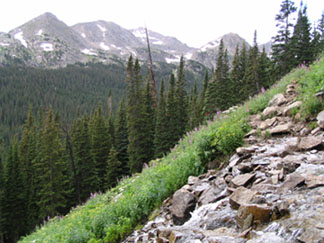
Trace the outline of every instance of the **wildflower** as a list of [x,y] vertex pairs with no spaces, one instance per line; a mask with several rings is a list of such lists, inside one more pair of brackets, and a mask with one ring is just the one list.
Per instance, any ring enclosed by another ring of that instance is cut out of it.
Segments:
[[143,167],[147,169],[149,168],[148,164],[146,163],[144,163]]
[[264,87],[262,85],[261,89],[261,93],[264,93],[265,91]]
[[249,113],[249,108],[247,106],[246,112]]

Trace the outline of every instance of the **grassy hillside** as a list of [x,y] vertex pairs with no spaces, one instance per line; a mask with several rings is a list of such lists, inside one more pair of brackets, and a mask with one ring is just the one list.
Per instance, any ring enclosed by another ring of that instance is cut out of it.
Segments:
[[45,222],[43,226],[34,233],[24,238],[21,242],[96,242],[117,242],[131,232],[141,220],[148,216],[152,210],[160,205],[164,199],[171,195],[178,189],[185,184],[189,175],[197,175],[203,172],[206,163],[218,156],[227,155],[243,144],[243,136],[249,129],[248,123],[249,115],[258,113],[263,110],[274,95],[285,91],[286,85],[294,81],[301,83],[300,97],[304,102],[302,113],[311,115],[323,108],[323,104],[317,101],[313,94],[318,90],[323,89],[324,81],[324,60],[320,59],[314,65],[309,68],[302,66],[296,69],[286,76],[268,91],[255,97],[243,105],[236,111],[226,116],[220,115],[206,125],[187,134],[168,155],[157,161],[153,161],[139,174],[121,181],[117,187],[101,195],[93,195],[88,202],[74,209],[64,218],[56,217]]

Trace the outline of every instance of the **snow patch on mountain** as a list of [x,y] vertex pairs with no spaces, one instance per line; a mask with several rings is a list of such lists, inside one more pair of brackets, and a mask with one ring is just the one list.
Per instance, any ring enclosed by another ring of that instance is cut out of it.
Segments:
[[187,53],[184,57],[189,60],[190,58],[191,60],[191,58],[193,54],[194,53]]
[[40,47],[44,50],[44,51],[49,52],[54,50],[53,45],[52,43],[41,43]]
[[106,50],[110,50],[110,47],[108,46],[103,42],[101,42],[100,45],[101,49]]
[[39,32],[36,33],[37,36],[41,36],[43,34],[43,30],[41,29],[37,31]]
[[169,63],[176,63],[180,62],[180,56],[176,56],[175,58],[165,58],[166,62]]
[[27,49],[27,43],[25,39],[23,37],[23,32],[21,31],[17,33],[14,35],[14,38],[20,41],[22,45],[26,47]]
[[220,39],[216,39],[216,40],[210,42],[206,44],[199,49],[202,51],[206,51],[208,49],[216,48],[220,43]]
[[102,32],[106,32],[107,30],[107,29],[99,24],[97,24],[97,26]]
[[81,53],[88,55],[96,56],[98,55],[94,52],[93,52],[92,48],[91,50],[89,49],[84,49],[80,51],[83,52]]
[[10,46],[10,44],[6,43],[0,43],[0,46],[6,47],[4,46]]
[[135,37],[143,39],[146,39],[146,34],[144,30],[145,29],[135,29],[137,30],[133,30],[132,33],[133,33]]
[[84,33],[83,33],[80,35],[84,38],[86,38],[86,34]]

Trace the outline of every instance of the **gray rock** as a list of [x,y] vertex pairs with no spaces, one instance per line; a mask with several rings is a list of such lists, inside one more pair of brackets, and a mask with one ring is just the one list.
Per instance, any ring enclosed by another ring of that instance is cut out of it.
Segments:
[[231,182],[234,186],[235,187],[246,186],[255,176],[255,174],[245,173],[247,174],[241,174],[234,177],[231,181]]
[[289,175],[284,182],[278,189],[278,192],[286,192],[293,189],[297,186],[305,182],[305,178],[298,173],[293,173]]
[[276,134],[280,134],[289,133],[293,125],[291,122],[288,122],[288,123],[275,126],[275,127],[269,130],[269,133],[272,135]]
[[302,101],[297,101],[284,108],[283,113],[283,115],[290,115],[292,110],[296,108],[298,108],[302,105]]
[[279,109],[277,106],[272,106],[265,108],[262,114],[263,114],[264,117],[267,117],[272,116],[277,114]]
[[179,189],[173,196],[172,201],[171,212],[174,224],[177,225],[181,225],[187,221],[191,217],[190,213],[194,210],[196,204],[196,200],[193,194],[186,190],[182,189]]
[[[227,193],[223,193],[222,195],[222,192],[223,190],[220,188],[215,186],[211,186],[213,187],[210,187],[202,193],[200,197],[199,196],[198,205],[203,205],[213,203],[227,196]],[[225,191],[226,192],[226,189]]]
[[303,151],[304,150],[310,150],[317,147],[318,146],[322,144],[322,138],[313,136],[310,136],[306,137],[302,137],[298,145],[298,149]]
[[252,226],[252,222],[256,224],[262,224],[267,223],[270,221],[272,213],[272,208],[266,205],[250,204],[242,204],[238,210],[236,219],[239,226],[244,230],[245,230]]
[[229,198],[229,202],[233,209],[238,209],[242,204],[246,204],[251,202],[253,198],[257,193],[256,191],[253,191],[244,187],[238,187],[231,195]]
[[280,94],[282,93],[276,95],[272,98],[273,99],[269,101],[268,106],[279,106],[287,102],[287,101],[283,94]]
[[277,121],[277,117],[272,117],[274,118],[270,118],[262,122],[261,123],[259,126],[260,129],[263,130],[268,128],[274,125]]
[[317,118],[317,123],[320,128],[324,129],[324,110],[322,111],[317,115],[316,120]]

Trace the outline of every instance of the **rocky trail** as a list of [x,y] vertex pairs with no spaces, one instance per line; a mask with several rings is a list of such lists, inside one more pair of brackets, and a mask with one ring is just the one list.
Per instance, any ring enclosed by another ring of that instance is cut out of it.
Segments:
[[218,171],[212,170],[198,177],[188,177],[188,184],[179,189],[172,197],[165,200],[153,220],[146,222],[142,229],[135,231],[123,242],[156,242],[160,243],[173,242],[199,243],[212,242],[216,243],[239,242],[277,243],[286,242],[324,242],[324,131],[324,111],[318,114],[315,129],[299,120],[300,113],[294,114],[295,108],[301,105],[301,101],[294,101],[296,96],[296,88],[294,84],[288,86],[285,94],[279,94],[274,97],[262,114],[252,116],[250,122],[253,129],[245,138],[247,146],[238,148],[224,168]]

